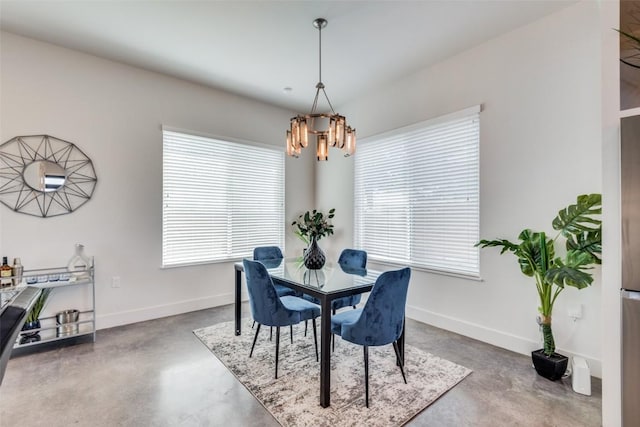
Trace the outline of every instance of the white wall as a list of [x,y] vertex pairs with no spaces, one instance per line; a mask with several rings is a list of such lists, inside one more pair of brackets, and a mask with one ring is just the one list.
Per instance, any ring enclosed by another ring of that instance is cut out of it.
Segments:
[[602,393],[602,425],[609,427],[621,426],[621,320],[620,307],[621,261],[620,180],[619,120],[620,88],[619,36],[612,28],[619,28],[619,12],[620,4],[617,0],[602,2],[600,12],[600,25],[602,36],[602,155],[603,181],[603,250],[602,283]]
[[[0,225],[0,249],[11,258],[19,256],[26,268],[64,266],[72,255],[76,241],[86,245],[86,253],[96,257],[98,327],[103,328],[232,302],[234,278],[232,264],[226,263],[161,270],[162,125],[222,136],[244,139],[284,147],[284,135],[291,112],[187,82],[7,33],[1,33],[1,125],[0,135],[3,142],[17,135],[46,133],[76,143],[93,161],[98,177],[98,184],[93,199],[72,214],[44,219],[15,213],[2,206],[2,221]],[[310,162],[286,160],[286,217],[290,218],[313,204],[313,175],[308,172]],[[53,297],[46,311],[75,307],[74,295],[67,292]],[[121,276],[121,289],[111,288],[111,277]]]
[[[393,84],[380,88],[366,97],[341,107],[341,111],[358,130],[360,138],[459,110],[475,104],[484,104],[481,116],[481,238],[516,238],[520,230],[526,227],[552,232],[551,223],[559,209],[575,201],[576,195],[602,191],[600,88],[600,28],[597,6],[594,2],[583,2],[509,33]],[[521,274],[515,258],[510,255],[500,256],[498,250],[486,249],[481,252],[481,282],[414,271],[410,288],[408,316],[522,353],[540,348],[540,338],[535,320],[538,304],[534,282]],[[600,376],[601,282],[597,271],[593,287],[580,291],[570,288],[558,299],[555,309],[554,330],[558,349],[566,354],[578,354],[588,359],[594,374]],[[351,180],[352,164],[350,160],[332,161],[318,166],[318,176],[317,197],[323,207],[336,206],[339,212],[352,212],[352,185],[334,185]],[[568,304],[583,304],[584,318],[574,323],[567,315]],[[339,247],[353,242],[351,231],[346,229],[340,240],[332,243]],[[337,217],[347,225],[352,219]]]

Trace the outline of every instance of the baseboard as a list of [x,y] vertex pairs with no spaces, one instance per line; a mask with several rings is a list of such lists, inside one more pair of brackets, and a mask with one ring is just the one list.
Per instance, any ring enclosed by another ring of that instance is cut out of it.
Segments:
[[142,308],[134,310],[118,312],[96,317],[96,325],[97,329],[103,329],[160,318],[204,309],[233,303],[235,296],[231,293],[226,293],[218,295],[201,298],[179,301],[174,303]]
[[[518,353],[525,355],[530,355],[532,351],[541,347],[538,342],[473,323],[429,311],[415,306],[407,305],[406,310],[407,317],[430,325],[466,336],[499,347]],[[587,362],[591,372],[591,375],[598,378],[602,378],[602,368],[600,360],[587,355],[575,353],[558,348],[558,352],[570,357],[577,356],[584,358]]]

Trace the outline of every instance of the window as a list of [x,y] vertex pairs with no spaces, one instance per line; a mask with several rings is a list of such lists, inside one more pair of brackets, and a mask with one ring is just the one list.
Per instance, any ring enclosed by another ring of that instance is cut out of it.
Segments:
[[475,277],[479,277],[479,249],[473,246],[479,240],[479,121],[480,105],[459,112],[399,129],[362,140],[355,158],[355,187],[354,192],[355,246],[367,250],[370,259],[395,264],[401,264],[438,272]]
[[284,153],[280,150],[175,132],[163,129],[163,245],[162,266],[172,266],[199,263],[236,260],[251,255],[254,247],[268,245],[284,246]]

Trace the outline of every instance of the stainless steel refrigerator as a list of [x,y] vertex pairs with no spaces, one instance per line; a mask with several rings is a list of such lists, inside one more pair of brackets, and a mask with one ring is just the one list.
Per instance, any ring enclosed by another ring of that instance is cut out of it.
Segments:
[[622,288],[621,293],[622,333],[622,427],[640,426],[640,116],[622,118],[621,129],[621,203],[622,225]]

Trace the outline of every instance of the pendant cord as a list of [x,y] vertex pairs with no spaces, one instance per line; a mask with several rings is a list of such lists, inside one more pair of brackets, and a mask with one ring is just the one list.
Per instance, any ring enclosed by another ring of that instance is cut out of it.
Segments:
[[319,29],[319,83],[322,83],[322,49],[321,36],[322,26],[319,26],[318,31]]
[[321,90],[324,95],[331,110],[333,114],[336,114],[334,109],[326,93],[324,85],[322,82],[322,38],[321,33],[322,29],[322,25],[318,25],[319,37],[319,81],[315,88],[317,88],[314,100],[312,105],[311,114],[316,112],[319,95]]
[[319,33],[318,42],[318,68],[319,80],[316,86],[316,92],[310,113],[308,114],[315,114],[317,109],[319,96],[321,90],[330,108],[333,115],[336,115],[335,111],[331,103],[325,90],[325,86],[322,81],[322,29],[326,24],[326,20],[319,18],[314,21],[314,26],[318,29]]

